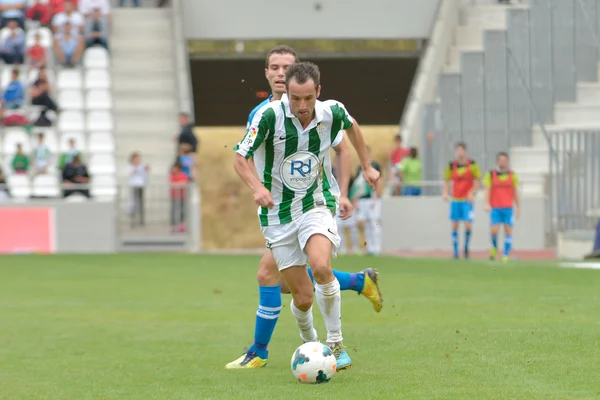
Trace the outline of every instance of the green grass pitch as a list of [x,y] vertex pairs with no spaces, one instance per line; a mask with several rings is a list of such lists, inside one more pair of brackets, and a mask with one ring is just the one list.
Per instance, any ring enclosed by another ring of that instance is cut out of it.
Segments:
[[[290,296],[284,295],[284,308],[272,341],[268,367],[258,370],[226,371],[224,365],[238,356],[252,339],[258,292],[255,279],[258,257],[247,256],[149,255],[99,256],[0,256],[0,399],[14,400],[287,399],[473,399],[478,400],[499,399],[600,399],[600,271],[564,269],[545,263],[500,263],[356,257],[343,257],[335,261],[336,268],[353,272],[371,266],[379,267],[385,300],[383,312],[376,314],[366,299],[350,291],[343,294],[343,323],[345,343],[354,362],[353,369],[336,374],[329,384],[316,386],[298,384],[290,371],[290,357],[301,341],[289,311]],[[325,335],[321,315],[315,307],[315,319],[320,335]]]

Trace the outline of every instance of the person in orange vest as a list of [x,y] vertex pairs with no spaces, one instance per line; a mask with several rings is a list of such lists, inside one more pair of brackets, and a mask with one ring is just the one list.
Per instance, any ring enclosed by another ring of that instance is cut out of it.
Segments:
[[464,255],[465,259],[469,259],[469,247],[471,235],[472,224],[474,219],[473,202],[474,195],[480,185],[481,171],[477,163],[467,157],[467,147],[464,142],[460,142],[456,145],[455,152],[455,160],[451,161],[445,170],[444,177],[445,182],[443,192],[444,200],[449,200],[449,193],[450,183],[452,183],[452,200],[450,204],[450,217],[452,229],[452,241],[455,260],[459,258],[458,228],[460,223],[464,222],[465,232]]
[[497,169],[487,172],[483,180],[485,188],[485,211],[490,212],[491,226],[491,238],[492,248],[490,251],[490,260],[495,260],[498,248],[497,237],[501,226],[503,226],[505,235],[503,261],[508,262],[512,244],[512,237],[514,220],[520,216],[520,200],[518,190],[519,181],[517,176],[509,167],[509,155],[503,151],[497,154]]

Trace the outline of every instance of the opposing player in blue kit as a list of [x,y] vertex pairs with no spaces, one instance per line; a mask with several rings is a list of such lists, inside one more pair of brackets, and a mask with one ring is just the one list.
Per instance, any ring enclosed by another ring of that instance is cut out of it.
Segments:
[[[280,272],[270,249],[266,249],[260,262],[257,277],[259,285],[259,304],[256,316],[254,343],[240,357],[226,365],[226,369],[239,369],[260,368],[266,366],[268,357],[267,347],[271,339],[282,305],[281,293],[286,294],[290,292],[285,281],[281,279]],[[249,126],[257,111],[272,101],[281,99],[282,95],[286,93],[285,78],[285,73],[288,67],[299,61],[294,50],[286,46],[279,46],[274,48],[268,53],[265,65],[265,74],[272,91],[271,95],[251,112],[248,119]],[[360,272],[353,273],[333,271],[334,276],[340,282],[340,290],[352,290],[366,297],[372,304],[376,312],[380,312],[382,305],[382,299],[378,284],[378,274],[374,269],[368,268]],[[347,353],[343,352],[337,363],[338,370],[351,367],[351,361]],[[309,267],[308,272],[314,286],[314,278]]]

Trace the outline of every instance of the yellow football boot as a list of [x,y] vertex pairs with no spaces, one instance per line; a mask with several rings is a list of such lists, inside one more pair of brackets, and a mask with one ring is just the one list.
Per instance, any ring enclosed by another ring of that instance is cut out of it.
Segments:
[[248,351],[237,359],[229,363],[224,367],[227,369],[244,369],[261,368],[265,367],[267,363],[267,359],[263,359],[257,356],[254,351]]
[[364,275],[364,285],[362,290],[360,294],[366,297],[372,304],[376,312],[380,312],[383,306],[383,301],[381,292],[378,286],[378,281],[379,277],[377,271],[372,268],[368,268],[363,271]]

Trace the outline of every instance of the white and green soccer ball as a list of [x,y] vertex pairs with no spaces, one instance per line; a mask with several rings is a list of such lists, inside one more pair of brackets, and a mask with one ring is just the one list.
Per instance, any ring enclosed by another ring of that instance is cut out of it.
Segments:
[[332,378],[336,371],[336,359],[330,348],[326,345],[319,342],[308,342],[297,348],[291,358],[291,366],[292,372],[298,381],[302,383],[318,384],[328,382]]

